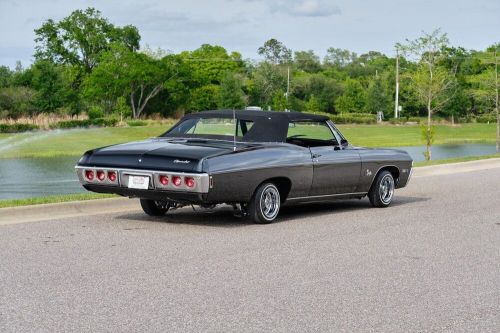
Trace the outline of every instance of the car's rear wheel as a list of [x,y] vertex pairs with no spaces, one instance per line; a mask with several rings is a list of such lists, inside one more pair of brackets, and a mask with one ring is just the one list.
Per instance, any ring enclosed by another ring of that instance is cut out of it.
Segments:
[[389,171],[383,171],[378,174],[368,194],[369,200],[373,207],[386,207],[390,205],[392,201],[394,193],[395,187],[395,183],[394,179],[392,175]]
[[152,216],[163,216],[166,214],[170,207],[170,203],[167,201],[158,201],[147,199],[140,199],[141,206],[143,210],[147,215]]
[[275,184],[268,182],[270,183],[264,183],[259,186],[255,192],[248,206],[248,212],[249,216],[254,223],[263,224],[271,223],[277,218],[279,211],[281,202],[280,193],[278,189]]

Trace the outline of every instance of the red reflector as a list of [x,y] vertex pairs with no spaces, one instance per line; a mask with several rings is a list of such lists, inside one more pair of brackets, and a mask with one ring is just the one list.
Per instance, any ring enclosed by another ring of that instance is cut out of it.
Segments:
[[97,170],[97,178],[101,181],[103,181],[105,179],[105,175],[104,171],[99,170],[98,172]]
[[168,176],[162,175],[160,175],[159,178],[160,183],[164,186],[167,186],[168,184]]
[[195,186],[195,182],[194,178],[190,177],[185,177],[184,181],[185,181],[186,186],[191,188]]
[[85,177],[90,181],[92,181],[94,178],[94,172],[91,170],[85,170]]
[[115,171],[108,171],[107,175],[109,180],[112,182],[115,182],[117,179],[117,175]]
[[175,186],[180,186],[182,182],[181,179],[182,178],[178,176],[174,176],[173,178],[172,176],[172,181]]

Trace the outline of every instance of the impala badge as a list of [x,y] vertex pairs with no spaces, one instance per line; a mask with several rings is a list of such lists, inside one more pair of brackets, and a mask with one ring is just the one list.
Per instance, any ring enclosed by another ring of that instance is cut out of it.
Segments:
[[188,164],[191,162],[188,160],[179,160],[177,159],[173,161],[173,163],[180,164]]
[[366,176],[371,176],[372,175],[372,171],[368,169],[366,171]]

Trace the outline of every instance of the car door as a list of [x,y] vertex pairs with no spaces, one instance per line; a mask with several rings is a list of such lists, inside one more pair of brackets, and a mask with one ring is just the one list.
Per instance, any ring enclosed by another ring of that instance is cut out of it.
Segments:
[[361,159],[358,151],[348,144],[334,126],[326,121],[297,121],[290,125],[287,137],[288,142],[297,144],[308,147],[310,151],[313,168],[313,180],[309,192],[309,196],[335,195],[336,194],[353,193],[357,188],[360,176],[361,166]]

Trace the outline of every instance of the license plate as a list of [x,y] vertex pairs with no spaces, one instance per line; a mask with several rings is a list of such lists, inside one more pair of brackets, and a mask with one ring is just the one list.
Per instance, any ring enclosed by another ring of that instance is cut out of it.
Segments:
[[149,185],[149,177],[141,176],[131,176],[133,175],[129,176],[128,184],[128,188],[139,189],[148,189]]

